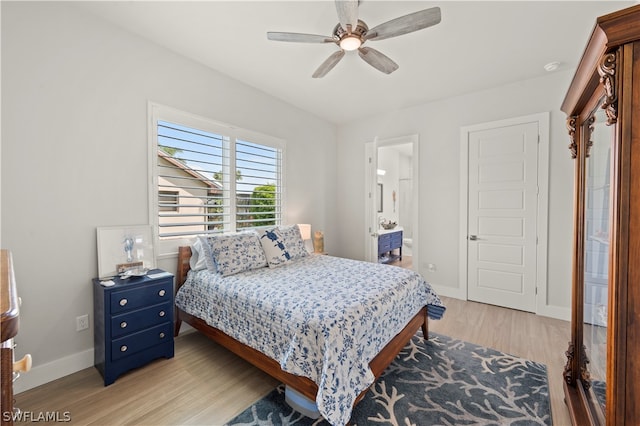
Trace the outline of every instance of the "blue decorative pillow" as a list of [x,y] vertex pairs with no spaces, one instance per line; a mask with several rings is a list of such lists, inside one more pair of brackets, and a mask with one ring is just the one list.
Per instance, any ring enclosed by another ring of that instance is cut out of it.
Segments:
[[261,243],[267,259],[268,267],[274,267],[279,266],[291,261],[309,255],[306,251],[298,226],[289,226],[266,229],[259,234]]
[[281,233],[275,228],[263,230],[259,235],[260,241],[263,250],[266,256],[267,262],[269,267],[276,267],[284,264],[292,260],[291,256],[288,251]]
[[208,254],[205,258],[208,270],[226,276],[242,272],[267,266],[266,257],[256,232],[250,231],[231,234],[224,234],[207,237],[200,237],[203,246]]

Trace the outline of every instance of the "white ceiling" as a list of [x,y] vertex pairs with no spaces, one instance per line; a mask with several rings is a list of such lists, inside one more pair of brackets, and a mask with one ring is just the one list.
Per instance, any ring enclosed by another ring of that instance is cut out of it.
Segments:
[[331,122],[340,124],[385,111],[397,109],[545,75],[544,65],[553,61],[562,62],[559,70],[575,68],[598,16],[629,6],[636,2],[588,1],[496,1],[443,1],[439,2],[366,0],[360,3],[359,17],[371,27],[399,16],[438,5],[442,12],[442,22],[434,27],[395,38],[367,43],[393,59],[401,67],[390,75],[382,74],[360,59],[356,52],[351,52],[323,79],[312,79],[311,74],[337,47],[332,44],[305,44],[268,41],[266,31],[281,31],[329,35],[338,21],[334,3],[330,1],[264,1],[204,1],[188,2],[172,1],[152,2],[146,1],[80,2],[76,5],[147,39]]

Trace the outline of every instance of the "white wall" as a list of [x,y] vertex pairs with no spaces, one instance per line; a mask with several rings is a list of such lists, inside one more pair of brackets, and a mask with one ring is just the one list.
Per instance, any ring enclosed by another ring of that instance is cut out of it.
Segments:
[[[536,79],[378,115],[339,127],[338,138],[337,176],[342,188],[336,203],[340,229],[338,233],[338,255],[363,260],[365,253],[362,219],[365,215],[364,160],[364,144],[376,138],[391,138],[408,134],[419,134],[420,156],[419,236],[420,258],[413,261],[423,275],[442,294],[456,294],[460,281],[458,274],[460,159],[460,127],[470,125],[550,111],[550,165],[547,303],[542,309],[549,315],[569,319],[572,222],[573,164],[567,148],[568,137],[565,127],[565,116],[559,108],[574,71],[564,71]],[[427,271],[427,263],[436,264],[436,272]]]
[[[93,325],[91,278],[97,276],[96,226],[148,224],[147,100],[283,139],[287,142],[285,191],[288,223],[309,223],[325,232],[327,251],[336,252],[337,236],[332,225],[335,187],[336,130],[333,125],[127,32],[63,3],[2,2],[2,146],[1,229],[3,246],[13,252],[19,294],[23,300],[17,356],[31,352],[35,368],[15,383],[18,391],[93,365],[93,331],[76,332],[76,316],[89,313]],[[162,259],[159,265],[174,272],[176,259]]]

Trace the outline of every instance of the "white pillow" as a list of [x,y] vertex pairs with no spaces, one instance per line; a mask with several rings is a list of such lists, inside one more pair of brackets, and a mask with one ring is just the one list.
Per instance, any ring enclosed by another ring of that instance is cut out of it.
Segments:
[[201,241],[198,237],[191,246],[191,250],[192,254],[189,261],[190,265],[190,269],[194,271],[205,269],[207,268],[206,259],[206,253]]
[[230,275],[267,266],[265,254],[258,238],[258,234],[254,231],[229,234],[222,234],[209,237],[200,237],[201,242],[207,253],[205,259],[208,271],[220,273],[223,277]]

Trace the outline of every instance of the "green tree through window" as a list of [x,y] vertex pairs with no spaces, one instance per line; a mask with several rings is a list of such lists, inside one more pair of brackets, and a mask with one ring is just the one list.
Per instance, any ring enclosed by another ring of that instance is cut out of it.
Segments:
[[265,185],[256,187],[251,195],[249,202],[249,211],[254,222],[253,223],[254,226],[262,226],[275,225],[276,211],[275,213],[276,199],[276,188],[275,184],[267,184]]

